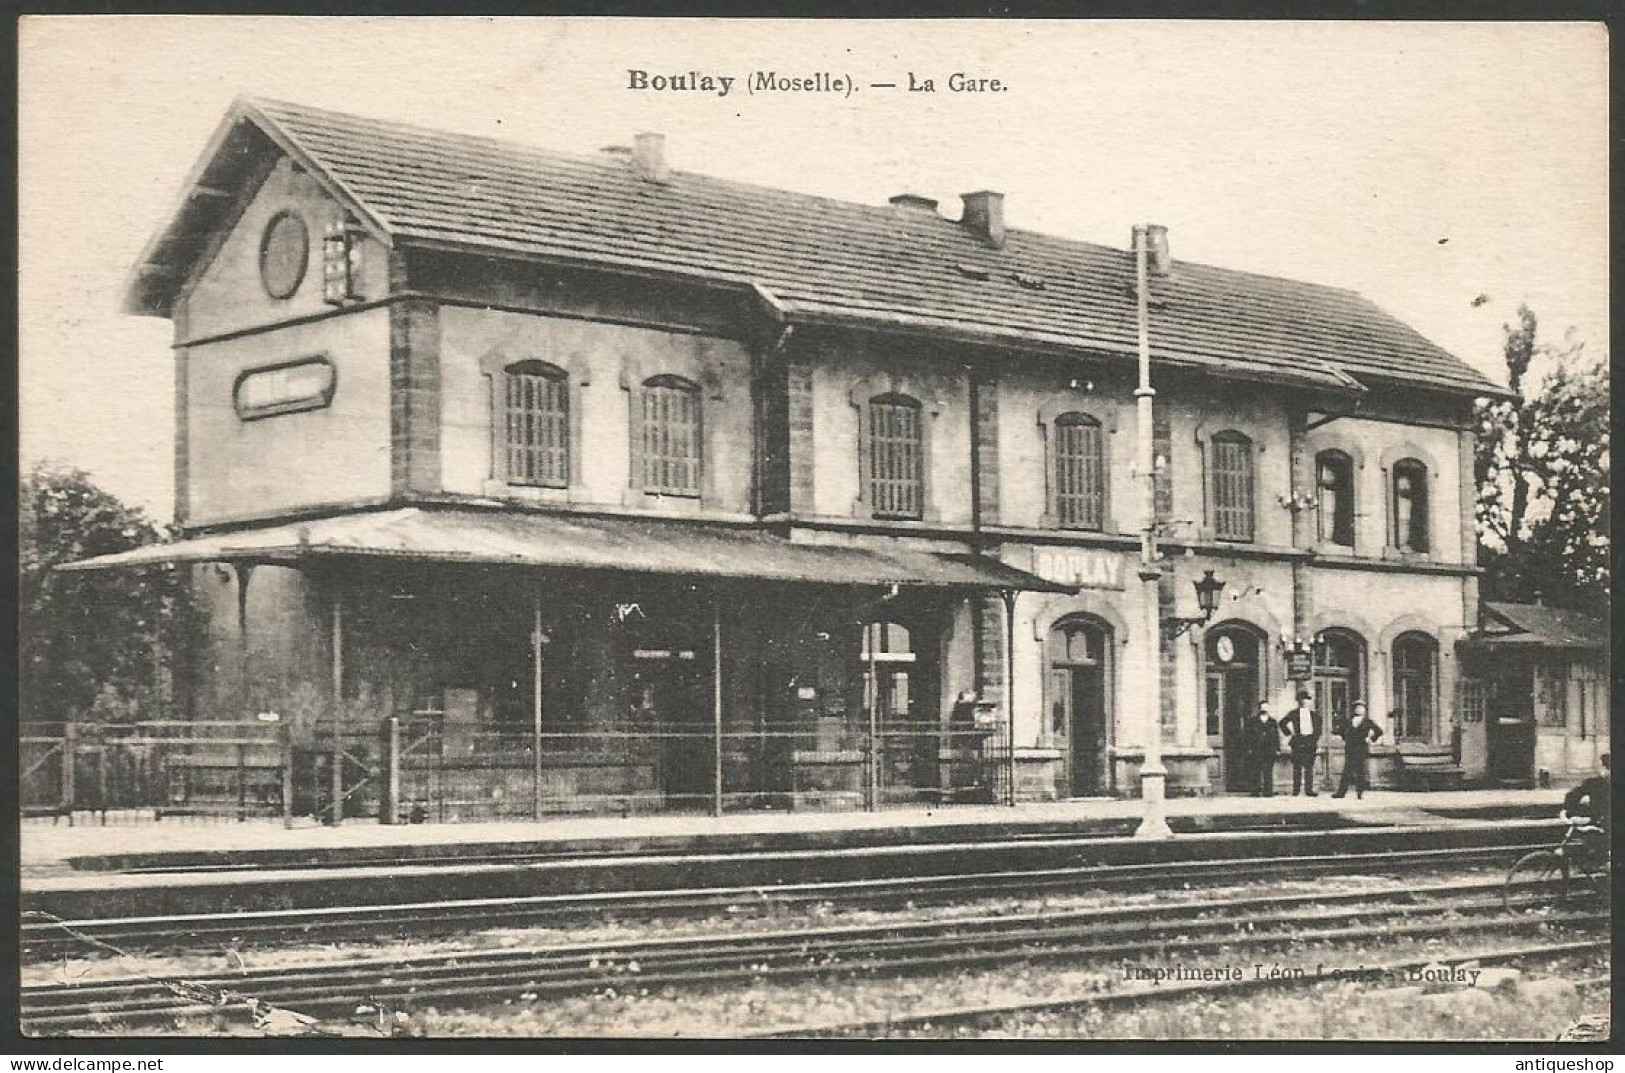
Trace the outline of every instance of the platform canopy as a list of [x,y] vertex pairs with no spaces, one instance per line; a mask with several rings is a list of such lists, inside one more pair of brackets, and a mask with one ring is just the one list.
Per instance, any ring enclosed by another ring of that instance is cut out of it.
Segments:
[[1074,592],[1074,587],[1057,584],[986,557],[943,554],[892,547],[807,543],[760,531],[712,524],[552,514],[407,507],[199,536],[66,564],[58,569],[79,571],[203,562],[297,563],[309,560],[354,558],[474,564],[864,586],[893,585]]

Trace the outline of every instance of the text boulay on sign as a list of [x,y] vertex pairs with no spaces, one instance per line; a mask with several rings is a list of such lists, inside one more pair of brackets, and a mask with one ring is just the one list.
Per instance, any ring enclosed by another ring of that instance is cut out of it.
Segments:
[[1121,553],[1094,549],[1068,549],[1036,548],[1033,552],[1032,572],[1045,579],[1057,583],[1092,588],[1122,589],[1124,585],[1124,559]]

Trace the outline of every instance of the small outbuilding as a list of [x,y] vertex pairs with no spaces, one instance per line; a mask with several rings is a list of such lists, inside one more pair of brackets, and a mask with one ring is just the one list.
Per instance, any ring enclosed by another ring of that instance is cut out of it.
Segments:
[[1478,627],[1458,644],[1461,667],[1462,764],[1471,779],[1480,778],[1492,785],[1522,786],[1575,783],[1599,770],[1601,755],[1609,750],[1610,682],[1608,672],[1609,631],[1607,622],[1580,611],[1544,605],[1484,601],[1481,605]]

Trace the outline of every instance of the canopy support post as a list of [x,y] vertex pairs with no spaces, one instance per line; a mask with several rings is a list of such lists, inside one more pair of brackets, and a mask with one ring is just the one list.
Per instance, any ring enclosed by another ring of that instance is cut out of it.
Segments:
[[533,728],[532,741],[533,763],[533,820],[540,822],[543,817],[543,666],[544,640],[542,598],[539,588],[532,587],[532,644]]
[[1005,804],[1014,808],[1017,798],[1017,772],[1015,746],[1014,649],[1015,630],[1014,609],[1019,590],[1001,588],[1000,595],[1005,609],[1004,695],[1005,715],[1007,787]]
[[713,747],[713,780],[712,811],[714,816],[720,817],[723,812],[724,781],[723,776],[723,701],[722,678],[722,606],[719,594],[714,593],[712,601],[713,607],[712,653]]
[[343,786],[342,768],[344,755],[342,733],[344,725],[343,696],[344,591],[340,582],[333,578],[331,613],[331,668],[332,742],[330,765],[330,811],[326,822],[334,827],[341,823]]
[[239,559],[232,564],[236,580],[237,617],[241,703],[244,707],[244,720],[253,720],[256,714],[255,707],[252,670],[252,657],[248,621],[248,589],[255,563]]

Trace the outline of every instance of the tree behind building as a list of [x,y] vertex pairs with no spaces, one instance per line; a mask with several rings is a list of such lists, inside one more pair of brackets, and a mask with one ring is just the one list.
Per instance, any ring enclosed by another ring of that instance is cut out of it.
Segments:
[[[1546,344],[1537,340],[1537,317],[1527,306],[1520,306],[1517,326],[1506,325],[1504,354],[1511,391],[1527,397],[1518,402],[1479,402],[1475,470],[1479,495],[1477,510],[1485,598],[1527,602],[1536,596],[1606,614],[1611,588],[1609,514],[1610,416],[1609,367],[1605,358],[1586,355],[1582,343]],[[1535,362],[1549,367],[1536,387],[1526,381]]]
[[201,620],[189,596],[182,569],[167,566],[82,573],[55,570],[59,564],[130,549],[169,537],[143,511],[127,506],[94,483],[85,472],[40,464],[23,477],[20,499],[20,694],[22,719],[32,721],[84,720],[128,721],[169,717],[176,675],[182,672]]

